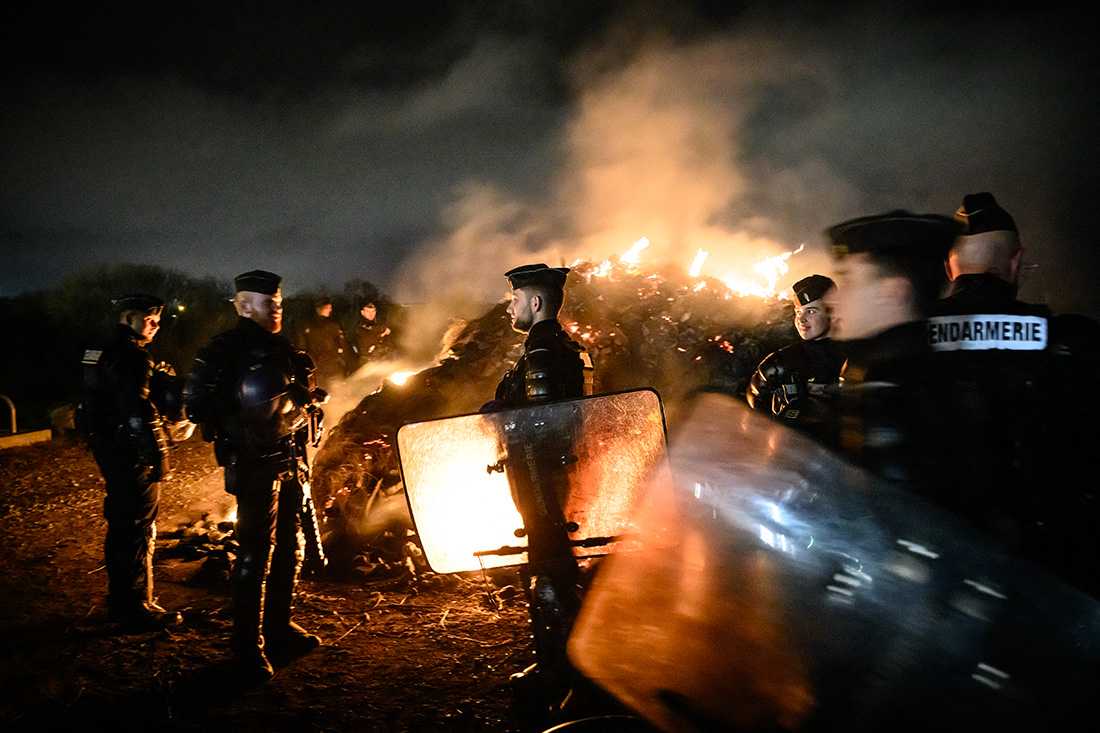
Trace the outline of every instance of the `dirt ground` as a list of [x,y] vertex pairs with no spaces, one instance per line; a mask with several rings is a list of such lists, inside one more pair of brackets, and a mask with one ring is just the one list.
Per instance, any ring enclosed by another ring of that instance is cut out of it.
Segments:
[[354,578],[308,577],[299,584],[294,618],[325,641],[319,650],[280,669],[272,681],[248,689],[235,684],[229,669],[230,594],[224,572],[212,571],[201,540],[217,537],[216,528],[232,508],[208,444],[194,438],[179,445],[173,454],[174,476],[163,483],[155,563],[155,591],[162,606],[183,611],[184,625],[171,631],[122,635],[106,619],[102,541],[106,526],[102,516],[103,482],[88,449],[78,442],[64,439],[0,452],[0,711],[0,730],[81,730],[108,724],[114,729],[233,731],[402,731],[452,730],[513,731],[530,727],[515,714],[509,676],[535,661],[524,603],[493,601],[508,578],[424,575],[400,582],[372,583]]

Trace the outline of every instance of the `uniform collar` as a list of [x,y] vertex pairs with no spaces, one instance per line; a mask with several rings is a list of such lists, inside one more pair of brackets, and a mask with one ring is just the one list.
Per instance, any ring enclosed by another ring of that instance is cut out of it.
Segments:
[[1010,301],[1015,299],[1017,290],[1016,286],[996,275],[988,273],[980,274],[966,274],[958,276],[951,284],[949,296],[966,298],[977,297]]
[[547,319],[533,324],[529,330],[527,338],[529,340],[533,338],[549,336],[563,331],[561,324],[555,319]]

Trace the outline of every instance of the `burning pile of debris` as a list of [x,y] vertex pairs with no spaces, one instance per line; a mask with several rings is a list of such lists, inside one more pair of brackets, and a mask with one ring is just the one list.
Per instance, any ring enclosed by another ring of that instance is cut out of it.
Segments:
[[[692,393],[704,390],[742,396],[759,361],[772,351],[797,339],[789,302],[778,297],[741,296],[722,281],[696,276],[675,265],[647,272],[625,259],[601,264],[574,263],[566,284],[566,301],[560,317],[563,327],[585,346],[594,363],[594,387],[597,394],[644,388],[656,389],[668,410]],[[424,565],[407,507],[395,447],[397,430],[404,424],[475,412],[492,397],[496,384],[522,353],[523,336],[513,330],[503,302],[479,318],[450,329],[438,363],[397,384],[389,380],[346,413],[326,438],[314,461],[313,496],[322,513],[326,552],[337,566],[368,568],[405,568],[413,572]]]

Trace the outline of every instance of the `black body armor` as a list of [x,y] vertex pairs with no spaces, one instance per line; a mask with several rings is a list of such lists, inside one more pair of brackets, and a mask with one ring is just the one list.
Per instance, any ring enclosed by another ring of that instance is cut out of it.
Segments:
[[532,325],[526,340],[524,354],[498,385],[493,403],[498,408],[516,407],[584,396],[586,380],[582,346],[568,337],[557,320],[545,320]]
[[108,345],[102,350],[88,349],[82,361],[84,394],[79,410],[81,414],[80,423],[101,466],[107,472],[136,472],[144,475],[147,480],[156,481],[167,471],[167,437],[161,425],[160,416],[151,398],[150,385],[155,373],[153,362],[146,350],[139,345],[137,335],[127,326],[118,324]]
[[217,335],[198,355],[183,392],[188,419],[200,425],[204,439],[214,442],[219,465],[226,465],[232,460],[254,463],[285,464],[289,468],[296,450],[292,438],[308,429],[315,388],[312,361],[307,354],[296,349],[285,338],[269,332],[250,320],[241,318],[236,327]]
[[762,361],[752,377],[746,395],[749,405],[756,410],[789,420],[807,419],[815,410],[816,403],[827,398],[834,390],[844,361],[840,343],[828,339],[797,342],[772,353]]

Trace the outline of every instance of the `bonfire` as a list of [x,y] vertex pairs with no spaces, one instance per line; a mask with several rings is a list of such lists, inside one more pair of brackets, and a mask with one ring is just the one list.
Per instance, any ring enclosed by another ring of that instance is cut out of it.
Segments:
[[[685,398],[704,390],[742,397],[754,369],[766,355],[798,338],[792,323],[790,302],[773,290],[791,252],[764,262],[771,283],[733,282],[698,275],[705,252],[697,254],[690,270],[671,265],[647,270],[638,261],[644,239],[624,256],[600,263],[572,262],[560,321],[569,333],[585,346],[594,363],[594,392],[600,394],[643,388],[657,390],[669,419]],[[451,327],[435,364],[414,374],[398,374],[347,412],[330,431],[314,460],[313,496],[323,515],[323,533],[327,552],[336,566],[355,567],[365,574],[391,578],[394,571],[413,574],[424,568],[420,547],[408,510],[395,447],[397,430],[404,424],[473,413],[492,397],[496,384],[522,353],[523,335],[514,332],[503,301],[476,319]]]

